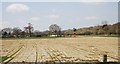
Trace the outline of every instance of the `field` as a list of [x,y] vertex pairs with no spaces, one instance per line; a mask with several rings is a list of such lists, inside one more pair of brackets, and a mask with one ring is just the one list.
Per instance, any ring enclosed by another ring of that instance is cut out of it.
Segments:
[[0,52],[2,52],[1,54],[3,59],[0,61],[7,62],[61,62],[59,63],[64,62],[102,62],[103,60],[103,55],[106,54],[108,55],[108,61],[118,61],[118,38],[116,37],[84,37],[80,36],[82,37],[64,38],[47,38],[39,39],[41,38],[35,39],[3,39],[2,42],[2,48]]

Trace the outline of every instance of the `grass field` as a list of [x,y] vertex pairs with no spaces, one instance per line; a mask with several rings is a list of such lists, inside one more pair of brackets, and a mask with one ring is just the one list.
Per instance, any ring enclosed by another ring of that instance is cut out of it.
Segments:
[[103,55],[106,54],[108,55],[108,61],[118,61],[118,38],[116,37],[112,38],[114,37],[76,37],[74,38],[46,38],[38,39],[40,38],[34,39],[5,39],[1,40],[2,42],[1,47],[2,45],[1,51],[0,51],[2,56],[0,57],[4,59],[1,59],[0,61],[7,62],[50,62],[48,61],[57,62],[89,62],[102,62],[103,60]]

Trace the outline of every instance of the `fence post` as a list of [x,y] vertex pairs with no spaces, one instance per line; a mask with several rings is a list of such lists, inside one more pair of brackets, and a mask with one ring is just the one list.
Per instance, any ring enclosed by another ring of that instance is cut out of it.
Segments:
[[105,55],[107,54],[103,55],[103,62],[107,63],[107,55]]

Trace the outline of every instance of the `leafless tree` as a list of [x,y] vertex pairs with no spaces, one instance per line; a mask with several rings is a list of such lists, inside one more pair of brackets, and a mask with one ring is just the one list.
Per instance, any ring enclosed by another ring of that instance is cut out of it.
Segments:
[[13,28],[8,28],[10,27],[2,29],[2,33],[3,37],[10,37],[13,30],[11,29]]
[[29,36],[30,38],[33,30],[33,27],[31,23],[28,23],[28,26],[23,28],[25,29],[25,32],[29,34]]
[[61,30],[60,26],[57,25],[57,24],[53,24],[49,26],[49,30],[53,33],[57,35],[60,35],[61,34]]
[[106,27],[108,22],[109,21],[103,21],[102,23],[103,27],[102,28]]
[[4,32],[11,33],[13,31],[12,28],[5,28],[1,30]]
[[11,33],[17,36],[15,37],[19,37],[20,33],[21,35],[22,30],[20,28],[16,27],[14,28],[13,29],[13,33]]

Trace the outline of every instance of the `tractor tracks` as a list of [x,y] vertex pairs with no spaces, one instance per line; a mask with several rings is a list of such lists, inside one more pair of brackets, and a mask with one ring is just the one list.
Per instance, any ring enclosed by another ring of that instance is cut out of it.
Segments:
[[6,56],[7,58],[3,61],[2,62],[2,63],[7,64],[8,63],[18,55],[20,54],[18,53],[20,53],[23,46],[20,46],[16,49],[15,49],[10,52],[8,52],[12,54],[7,54]]

